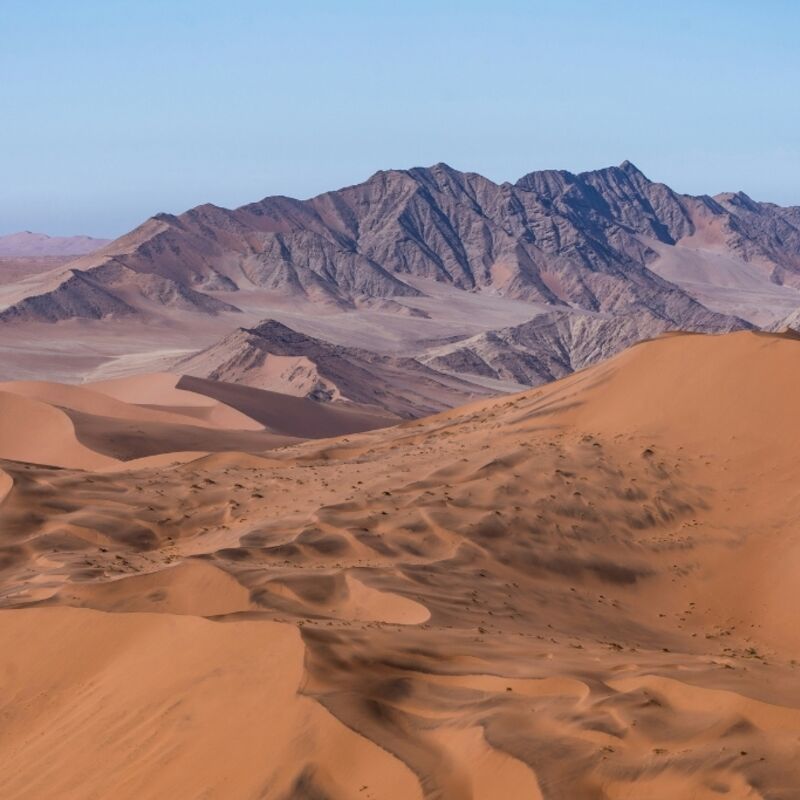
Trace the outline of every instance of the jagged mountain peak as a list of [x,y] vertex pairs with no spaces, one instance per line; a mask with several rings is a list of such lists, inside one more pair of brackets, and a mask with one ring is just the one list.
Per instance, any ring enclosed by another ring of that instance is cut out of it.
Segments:
[[565,170],[551,169],[533,171],[521,177],[514,185],[518,188],[536,193],[551,198],[556,195],[563,193],[568,187],[575,184],[578,178],[574,173]]
[[627,159],[620,164],[618,168],[627,174],[639,177],[648,180],[644,174],[634,163]]
[[593,179],[613,177],[619,179],[624,177],[637,183],[651,184],[652,183],[640,169],[629,160],[625,160],[619,166],[613,166],[577,173],[561,169],[548,169],[532,171],[521,177],[515,185],[521,188],[532,190],[544,194],[562,192],[567,188],[578,183],[589,181]]
[[725,192],[715,195],[714,199],[721,203],[740,208],[750,212],[759,212],[761,209],[761,204],[754,200],[743,191]]
[[170,224],[175,224],[178,220],[178,216],[168,212],[157,212],[150,217],[150,220]]
[[270,318],[262,321],[257,325],[251,328],[240,328],[239,330],[252,335],[270,339],[279,339],[283,341],[309,341],[313,337],[309,337],[278,321]]

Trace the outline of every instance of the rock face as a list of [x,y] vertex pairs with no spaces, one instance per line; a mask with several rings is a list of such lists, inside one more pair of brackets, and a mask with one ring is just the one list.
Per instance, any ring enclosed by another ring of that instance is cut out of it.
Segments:
[[[681,195],[649,179],[627,161],[619,166],[576,175],[565,171],[533,172],[513,184],[497,184],[477,174],[459,172],[445,165],[377,173],[366,182],[303,201],[274,196],[232,211],[205,204],[178,216],[160,214],[95,253],[72,263],[61,279],[67,283],[79,272],[86,278],[75,290],[92,294],[102,287],[135,310],[180,306],[211,314],[237,308],[236,293],[255,289],[347,309],[383,298],[412,297],[420,293],[407,279],[414,277],[430,278],[468,291],[489,291],[515,299],[598,312],[623,313],[645,309],[679,327],[702,328],[705,311],[687,292],[651,272],[647,266],[659,256],[649,241],[673,247],[685,241],[710,243],[763,265],[770,281],[800,284],[800,210],[755,202],[740,194],[712,198]],[[72,301],[68,316],[96,316],[97,303]],[[13,303],[3,311],[2,319],[18,319]],[[28,289],[28,296],[60,291],[48,284],[46,290]],[[111,302],[102,316],[122,313]],[[224,293],[214,304],[200,298]],[[152,282],[169,288],[152,289]]]
[[209,295],[196,291],[181,283],[154,273],[136,273],[113,261],[93,270],[67,269],[56,282],[55,288],[44,293],[27,296],[0,312],[0,321],[36,321],[55,322],[71,318],[98,319],[134,315],[142,308],[134,303],[157,305],[214,315],[223,311],[238,312],[238,308]]
[[800,308],[798,308],[766,329],[773,332],[779,332],[789,330],[800,332]]
[[[485,333],[432,350],[423,360],[432,368],[464,377],[475,376],[510,381],[526,386],[534,386],[561,378],[577,370],[607,358],[637,342],[657,336],[673,328],[668,321],[647,311],[618,315],[580,314],[565,310],[556,310],[519,325]],[[737,330],[740,326],[732,322],[728,330]],[[721,333],[727,330],[709,325],[711,329]]]
[[725,244],[733,252],[747,261],[761,262],[771,267],[771,280],[776,283],[800,286],[800,207],[782,207],[769,203],[761,203],[754,201],[743,192],[719,194],[713,199],[723,210],[721,224],[725,233]]
[[[380,354],[361,348],[339,346],[304,334],[272,319],[252,328],[240,328],[205,350],[174,363],[171,368],[183,374],[305,397],[322,402],[347,401],[377,407],[402,417],[416,417],[453,407],[500,390],[511,390],[545,384],[609,357],[638,342],[658,336],[675,328],[669,321],[646,310],[620,315],[590,313],[560,307],[521,324],[444,342],[421,344],[416,358]],[[722,333],[747,327],[732,319],[722,325],[715,314],[705,320],[707,330]]]
[[484,387],[433,369],[413,358],[382,355],[361,349],[339,346],[302,334],[274,320],[267,320],[253,328],[240,328],[211,347],[176,363],[173,369],[187,375],[249,386],[323,401],[347,401],[380,408],[402,417],[414,417],[438,411],[492,393]]

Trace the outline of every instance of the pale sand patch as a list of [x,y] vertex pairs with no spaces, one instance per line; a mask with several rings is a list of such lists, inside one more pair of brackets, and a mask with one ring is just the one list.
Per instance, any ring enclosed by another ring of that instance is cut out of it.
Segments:
[[543,800],[543,796],[534,773],[527,765],[507,754],[492,748],[484,737],[482,728],[476,726],[463,728],[439,728],[429,736],[430,747],[438,749],[438,756],[442,762],[443,771],[449,773],[450,781],[445,790],[448,797],[476,800]]

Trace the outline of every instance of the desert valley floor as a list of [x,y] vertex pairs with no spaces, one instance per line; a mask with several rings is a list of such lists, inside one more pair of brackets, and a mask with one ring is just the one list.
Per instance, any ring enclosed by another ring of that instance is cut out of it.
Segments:
[[405,421],[372,405],[322,404],[247,387],[215,388],[165,372],[74,386],[20,380],[0,385],[0,793],[3,800],[117,798],[278,798],[393,800],[676,800],[800,798],[800,652],[796,577],[800,568],[800,463],[797,458],[800,339],[792,333],[739,332],[721,335],[671,334],[645,342],[553,383],[515,394],[480,399],[438,414]]

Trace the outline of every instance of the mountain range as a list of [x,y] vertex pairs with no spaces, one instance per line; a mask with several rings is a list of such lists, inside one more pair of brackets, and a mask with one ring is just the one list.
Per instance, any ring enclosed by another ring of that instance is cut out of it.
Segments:
[[[475,173],[460,172],[446,165],[379,172],[363,183],[302,201],[278,195],[232,210],[206,204],[179,215],[158,214],[124,236],[55,269],[0,287],[0,317],[6,339],[31,331],[45,339],[45,323],[67,324],[76,344],[99,320],[113,346],[98,345],[92,333],[92,379],[135,368],[164,366],[165,349],[178,356],[166,365],[202,377],[214,376],[327,401],[365,401],[362,374],[379,374],[381,390],[394,400],[371,399],[385,410],[413,417],[495,391],[530,386],[561,377],[636,342],[670,330],[721,332],[752,328],[778,329],[796,323],[800,310],[800,208],[756,202],[741,192],[707,196],[689,196],[650,180],[628,160],[618,166],[577,174],[559,170],[532,172],[513,183],[496,183]],[[290,371],[275,368],[276,358],[307,359]],[[63,363],[71,379],[87,378],[85,362],[68,367]],[[32,377],[10,362],[2,378]],[[258,361],[273,357],[268,370]]]

